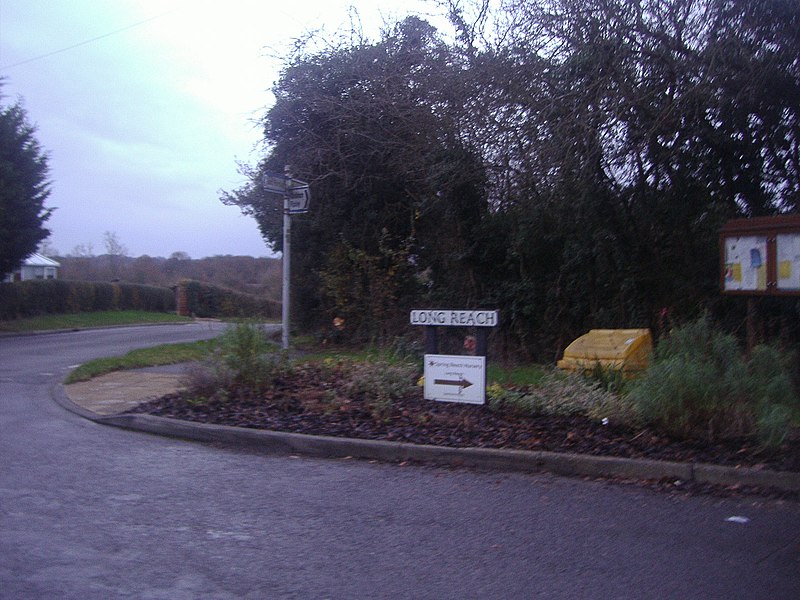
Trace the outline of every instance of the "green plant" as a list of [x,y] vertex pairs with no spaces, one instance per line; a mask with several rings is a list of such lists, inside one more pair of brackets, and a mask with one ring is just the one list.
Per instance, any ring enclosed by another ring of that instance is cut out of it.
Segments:
[[596,382],[601,388],[611,393],[620,394],[624,393],[626,383],[625,374],[623,369],[608,365],[604,365],[597,361],[591,370],[583,375]]
[[507,410],[528,415],[556,415],[565,416],[581,414],[597,420],[607,419],[627,423],[632,420],[632,412],[621,398],[605,389],[598,382],[590,380],[579,375],[554,371],[543,374],[538,384],[521,388],[510,388],[494,383],[487,387],[487,396],[490,410]]
[[205,361],[191,365],[186,371],[182,382],[185,388],[189,390],[194,404],[201,404],[212,398],[221,399],[220,392],[233,386],[233,373],[224,367],[216,360],[210,358]]
[[747,364],[749,387],[749,393],[756,403],[757,411],[756,430],[763,444],[769,447],[779,446],[787,437],[794,416],[800,414],[800,399],[796,393],[789,374],[792,365],[795,361],[793,353],[782,353],[773,347],[765,345],[760,345],[755,347]]
[[757,425],[758,434],[761,441],[767,448],[774,448],[779,446],[786,440],[789,429],[788,425],[791,421],[792,417],[792,411],[789,407],[779,404],[769,404],[762,406],[758,416]]
[[787,434],[792,414],[799,403],[788,373],[788,357],[768,345],[754,348],[750,358],[746,359],[734,337],[714,329],[706,316],[674,330],[657,346],[652,364],[640,379],[631,384],[630,399],[644,420],[680,437],[697,437],[709,440],[754,436],[759,437],[765,446],[773,447],[779,445]]
[[362,363],[353,363],[348,371],[348,380],[344,387],[344,395],[351,398],[359,398],[364,400],[367,404],[373,417],[377,420],[383,420],[387,418],[390,412],[394,401],[413,392],[416,386],[417,370],[415,366],[404,364],[394,364],[382,361],[369,361]]
[[487,404],[490,410],[501,410],[505,408],[510,408],[516,410],[525,410],[527,406],[524,402],[525,392],[506,387],[497,382],[495,382],[487,386],[486,391]]
[[415,331],[413,335],[406,335],[396,336],[391,343],[390,350],[393,357],[400,360],[422,360],[425,352],[424,345],[418,333]]
[[389,339],[393,331],[392,322],[397,319],[398,302],[409,289],[414,287],[413,271],[409,261],[410,241],[396,238],[383,228],[375,251],[368,251],[351,243],[342,235],[338,243],[328,251],[326,265],[318,272],[322,285],[322,292],[332,317],[340,319],[335,337],[343,340],[380,341]]
[[269,339],[264,329],[259,324],[239,323],[228,328],[218,339],[216,351],[212,358],[217,372],[222,380],[226,380],[235,385],[243,387],[257,393],[269,386],[274,378],[287,366],[287,358],[282,354],[277,352],[277,347]]
[[190,369],[185,380],[186,386],[195,396],[224,400],[232,394],[257,395],[273,386],[276,378],[288,369],[288,360],[268,338],[266,333],[262,327],[254,324],[241,323],[229,327],[215,342],[214,352],[204,361]]
[[257,369],[261,358],[266,354],[274,350],[275,346],[269,340],[263,329],[259,326],[245,323],[239,323],[227,328],[218,339],[218,356],[227,367],[236,372],[245,372]]

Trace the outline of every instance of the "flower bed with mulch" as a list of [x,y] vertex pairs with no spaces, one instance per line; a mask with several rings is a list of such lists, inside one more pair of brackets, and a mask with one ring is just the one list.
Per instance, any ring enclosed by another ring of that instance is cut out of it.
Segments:
[[488,407],[423,400],[420,387],[390,401],[375,398],[353,390],[346,371],[306,366],[283,374],[268,389],[256,395],[241,389],[232,389],[199,400],[196,393],[187,392],[166,396],[143,404],[131,411],[190,421],[278,431],[457,447],[507,448],[686,462],[695,462],[800,472],[800,432],[795,428],[787,440],[777,449],[766,451],[754,440],[736,440],[711,443],[706,441],[673,439],[650,428],[633,429],[600,422],[581,415],[559,416],[545,415],[531,416],[512,410],[494,410]]

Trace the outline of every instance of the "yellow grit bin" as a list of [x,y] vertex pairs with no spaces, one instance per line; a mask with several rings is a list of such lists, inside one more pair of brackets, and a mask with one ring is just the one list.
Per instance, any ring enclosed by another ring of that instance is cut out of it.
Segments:
[[563,359],[558,361],[557,365],[560,369],[576,372],[592,371],[598,364],[603,368],[621,370],[626,377],[634,376],[648,366],[652,350],[652,336],[649,329],[594,329],[576,339],[565,349]]

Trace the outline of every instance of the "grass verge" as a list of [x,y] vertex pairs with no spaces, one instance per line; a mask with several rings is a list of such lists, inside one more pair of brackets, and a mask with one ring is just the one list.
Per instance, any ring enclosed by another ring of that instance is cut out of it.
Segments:
[[183,317],[170,313],[161,313],[141,311],[103,311],[97,312],[49,315],[10,321],[0,321],[0,332],[22,333],[36,331],[89,328],[125,325],[172,323],[192,321],[190,317]]
[[169,344],[148,348],[133,350],[122,356],[103,358],[90,361],[73,370],[65,381],[66,384],[85,381],[98,376],[115,371],[188,362],[202,360],[216,347],[213,339],[189,343]]
[[519,386],[538,385],[546,373],[546,369],[540,365],[501,365],[489,363],[487,366],[487,385],[494,383],[502,385]]

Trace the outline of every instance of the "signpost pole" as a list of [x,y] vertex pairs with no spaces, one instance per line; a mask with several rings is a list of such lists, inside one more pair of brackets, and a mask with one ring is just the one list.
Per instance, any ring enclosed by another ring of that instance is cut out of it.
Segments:
[[290,312],[291,235],[291,215],[307,213],[311,195],[308,182],[293,180],[291,176],[290,168],[287,164],[284,169],[284,174],[266,171],[263,175],[262,186],[267,193],[281,196],[283,203],[283,229],[282,286],[282,348],[287,351],[289,347]]
[[288,165],[285,169],[286,183],[283,195],[283,245],[282,268],[282,346],[283,350],[288,350],[289,346],[290,295],[290,269],[291,255],[290,248],[291,234],[290,230],[291,226],[291,217],[289,211],[289,198],[288,183],[291,179]]
[[438,334],[437,327],[433,326],[426,326],[425,329],[425,354],[438,354]]

